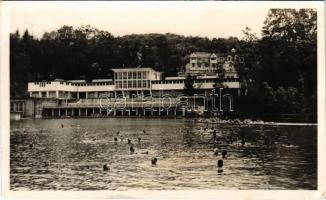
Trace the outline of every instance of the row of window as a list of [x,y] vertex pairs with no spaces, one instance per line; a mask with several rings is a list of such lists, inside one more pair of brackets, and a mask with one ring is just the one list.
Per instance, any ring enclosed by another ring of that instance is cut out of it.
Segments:
[[217,68],[217,66],[222,67],[222,66],[220,63],[219,65],[216,63],[212,63],[210,66],[209,63],[191,63],[191,67],[194,68],[198,67],[205,68]]
[[[123,80],[125,81],[116,80],[116,86],[118,89],[123,88],[149,88],[150,86],[150,80],[129,80],[131,81]],[[111,82],[102,82],[98,83],[71,83],[72,85],[77,86],[96,86],[113,85],[113,83]],[[184,83],[184,81],[182,80],[166,80],[164,81],[152,81],[153,84],[177,84]],[[196,82],[214,82],[213,78],[212,80],[207,79],[209,80],[196,80]],[[231,76],[227,76],[226,78],[228,79],[232,79],[235,77]],[[41,87],[45,87],[45,82],[42,82],[39,84],[44,83]],[[36,92],[35,95],[38,95],[38,92]],[[70,84],[68,83],[66,82],[66,84]],[[64,84],[64,82],[61,83]],[[35,92],[31,93],[34,94],[34,93]]]
[[[227,60],[228,61],[235,61],[244,62],[244,58],[242,57],[237,56],[233,57],[232,56],[229,56],[225,57],[211,57],[210,60],[216,60],[217,58],[217,61],[223,62]],[[191,57],[191,61],[195,61],[195,60],[199,61],[206,60],[204,61],[208,62],[208,59],[197,58],[195,57]]]
[[[72,83],[68,82],[60,81],[60,85],[64,85],[65,83],[65,85],[80,86],[98,86],[113,85],[113,82],[106,82],[90,83]],[[49,85],[52,83],[50,82],[34,82],[35,85],[39,85],[41,87],[46,87],[44,86]]]
[[153,84],[180,84],[185,82],[182,80],[166,80],[164,81],[152,81]]
[[[169,80],[167,81],[154,81],[151,83],[156,84],[183,84],[184,82],[184,80]],[[204,79],[202,80],[195,80],[195,83],[213,83],[217,81],[214,79]],[[237,82],[238,80],[239,79],[232,77],[234,76],[230,76],[226,77],[227,78],[222,80],[225,82]]]
[[109,85],[113,85],[113,82],[101,82],[97,83],[72,83],[72,85],[77,86],[102,86]]
[[135,72],[116,72],[115,74],[115,78],[119,80],[124,79],[148,79],[149,76],[149,72],[147,71],[139,71]]
[[116,80],[116,88],[119,89],[136,88],[150,88],[150,80],[132,80],[126,81],[128,80],[119,81],[121,80]]

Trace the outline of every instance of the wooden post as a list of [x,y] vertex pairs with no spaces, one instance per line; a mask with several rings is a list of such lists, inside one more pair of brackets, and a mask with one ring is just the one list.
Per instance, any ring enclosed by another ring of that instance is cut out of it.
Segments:
[[24,117],[25,113],[25,102],[22,102],[22,114]]

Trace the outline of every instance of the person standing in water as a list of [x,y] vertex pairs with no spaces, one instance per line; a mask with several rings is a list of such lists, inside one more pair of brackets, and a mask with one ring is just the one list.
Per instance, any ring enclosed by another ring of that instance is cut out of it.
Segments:
[[213,139],[213,143],[215,147],[217,140],[216,142],[217,137],[216,130],[213,131],[213,135],[212,138],[206,143],[210,143]]
[[217,171],[219,174],[223,172],[223,164],[224,166],[223,159],[222,161],[221,159],[217,161],[217,167],[218,167]]
[[130,145],[130,154],[134,154],[135,150],[132,145],[131,147]]

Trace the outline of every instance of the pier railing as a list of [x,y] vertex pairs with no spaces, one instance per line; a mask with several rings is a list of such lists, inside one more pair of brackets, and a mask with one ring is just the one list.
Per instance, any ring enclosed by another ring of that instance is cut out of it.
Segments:
[[97,108],[103,107],[103,108],[107,107],[111,108],[116,107],[116,108],[127,107],[143,107],[141,108],[148,107],[176,107],[177,105],[180,101],[180,99],[174,98],[151,98],[150,100],[142,99],[131,99],[121,98],[118,98],[114,99],[79,99],[78,101],[74,102],[66,102],[59,104],[44,104],[43,107],[46,108],[88,108],[99,107]]

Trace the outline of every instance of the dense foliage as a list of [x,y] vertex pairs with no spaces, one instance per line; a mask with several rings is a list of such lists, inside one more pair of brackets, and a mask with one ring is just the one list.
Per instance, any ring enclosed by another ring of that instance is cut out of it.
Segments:
[[236,67],[239,71],[242,83],[248,90],[248,95],[241,97],[238,101],[238,111],[257,113],[265,112],[272,113],[288,113],[303,114],[316,119],[317,89],[317,14],[315,10],[307,9],[271,9],[267,16],[262,29],[262,38],[257,38],[248,27],[243,30],[244,37],[240,39],[234,37],[226,38],[215,38],[211,39],[199,37],[188,37],[172,34],[134,34],[116,38],[107,31],[102,31],[90,26],[83,26],[76,28],[69,26],[64,26],[57,30],[45,34],[40,38],[35,38],[26,30],[22,35],[18,32],[10,34],[11,97],[25,97],[27,81],[52,80],[56,78],[69,79],[85,79],[89,81],[94,78],[111,78],[111,68],[130,67],[150,67],[163,72],[167,76],[175,75],[185,64],[184,56],[192,52],[199,51],[223,53],[229,52],[232,48],[236,48],[238,52],[244,55],[245,63]]
[[[243,66],[241,71],[246,77],[245,81],[248,88],[248,96],[242,98],[242,102],[239,102],[240,110],[256,113],[267,113],[271,114],[280,113],[288,113],[305,116],[306,120],[313,121],[317,121],[317,12],[311,9],[302,9],[298,10],[292,9],[271,9],[269,12],[262,29],[262,39],[257,39],[255,35],[251,34],[249,29],[245,29],[245,47],[242,49],[246,55],[246,66]],[[252,105],[250,106],[241,106],[243,105]]]

